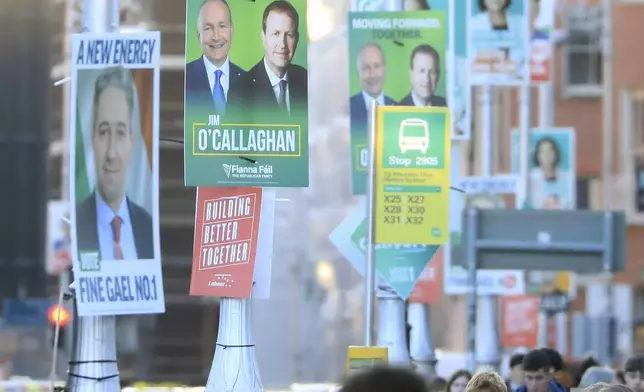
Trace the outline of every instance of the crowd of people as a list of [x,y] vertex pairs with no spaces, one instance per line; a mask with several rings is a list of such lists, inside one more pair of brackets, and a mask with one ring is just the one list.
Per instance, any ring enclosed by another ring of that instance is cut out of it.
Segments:
[[473,375],[467,370],[455,371],[448,380],[437,377],[428,382],[411,369],[390,367],[374,368],[351,375],[340,388],[340,392],[572,392],[644,392],[644,355],[636,355],[628,359],[622,369],[615,370],[611,368],[601,366],[594,358],[589,358],[579,363],[565,363],[558,351],[548,348],[534,349],[525,354],[514,354],[509,363],[510,377],[504,380],[497,372],[490,370],[480,371]]

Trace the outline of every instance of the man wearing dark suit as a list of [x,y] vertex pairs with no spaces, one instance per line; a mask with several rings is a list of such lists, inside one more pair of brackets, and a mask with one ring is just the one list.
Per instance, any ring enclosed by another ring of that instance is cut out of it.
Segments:
[[129,199],[125,193],[125,181],[134,146],[134,138],[131,122],[135,95],[134,82],[131,72],[121,67],[106,68],[96,80],[94,93],[91,141],[96,172],[96,187],[93,193],[76,205],[76,235],[79,254],[86,252],[98,252],[101,260],[119,260],[154,259],[153,222],[149,212]]
[[289,116],[295,113],[302,115],[306,113],[308,100],[308,77],[306,69],[292,63],[299,39],[299,16],[296,10],[288,1],[280,0],[275,0],[266,7],[263,14],[261,37],[264,51],[264,57],[244,75],[240,78],[238,86],[231,93],[229,100],[229,106],[235,108],[242,117],[260,108],[263,113],[271,112],[281,113],[285,116]]
[[357,71],[362,87],[362,91],[350,98],[350,109],[352,129],[361,128],[365,127],[371,111],[372,102],[375,100],[378,105],[394,105],[395,101],[384,95],[383,90],[384,84],[386,77],[386,63],[384,55],[380,46],[375,43],[367,43],[361,49],[358,55],[357,64]]
[[225,113],[229,90],[235,87],[239,79],[245,72],[229,60],[229,53],[233,37],[233,27],[231,11],[226,0],[206,0],[201,4],[197,24],[197,32],[202,50],[202,56],[186,65],[186,105],[212,109],[216,115]]
[[438,107],[446,107],[447,103],[445,98],[435,94],[440,76],[440,57],[435,48],[427,44],[421,44],[414,48],[411,55],[410,62],[410,79],[412,87],[412,91],[399,102],[399,105],[404,106],[427,107],[427,106]]

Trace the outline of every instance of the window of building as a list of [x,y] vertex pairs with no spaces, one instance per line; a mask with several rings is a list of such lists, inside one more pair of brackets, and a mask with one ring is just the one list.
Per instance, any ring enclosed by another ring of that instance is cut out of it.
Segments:
[[570,6],[563,15],[568,38],[563,46],[563,92],[566,97],[597,97],[601,95],[602,89],[601,15],[599,7],[579,6]]

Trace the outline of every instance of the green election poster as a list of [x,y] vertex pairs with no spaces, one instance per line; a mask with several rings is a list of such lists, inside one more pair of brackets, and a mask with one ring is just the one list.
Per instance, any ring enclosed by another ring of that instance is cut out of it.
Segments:
[[374,101],[380,106],[446,107],[447,84],[446,69],[447,30],[446,26],[445,13],[441,11],[414,11],[412,12],[361,12],[351,13],[349,19],[350,122],[352,182],[353,195],[365,194],[368,156],[368,132],[373,114],[371,109]]
[[[377,275],[377,285],[389,285],[404,301],[408,298],[417,281],[427,265],[431,262],[439,247],[434,245],[427,246],[417,245],[375,244],[374,248],[375,264]],[[363,198],[350,212],[340,224],[330,235],[329,239],[340,252],[352,265],[360,275],[365,276],[366,270],[366,257],[367,245],[366,228],[367,224],[366,213],[366,202]]]
[[[409,297],[418,279],[426,267],[431,261],[439,247],[435,245],[428,246],[420,245],[380,244],[375,244],[375,264],[376,270],[384,280],[400,297],[404,302]],[[362,248],[366,245],[366,219],[357,227],[355,232],[351,235],[351,240]],[[367,249],[362,249],[365,253]]]
[[187,0],[186,35],[184,158],[184,174],[186,186],[234,186],[309,187],[308,122],[308,90],[306,0],[259,0],[253,1]]

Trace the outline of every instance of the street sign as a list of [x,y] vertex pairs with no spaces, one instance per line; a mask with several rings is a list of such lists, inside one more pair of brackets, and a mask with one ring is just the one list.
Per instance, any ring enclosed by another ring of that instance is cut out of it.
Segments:
[[424,108],[393,106],[385,106],[378,109],[377,126],[375,196],[376,206],[373,217],[375,225],[375,243],[404,244],[441,245],[447,243],[449,235],[449,197],[451,154],[450,121],[448,108],[428,107]]
[[570,303],[570,298],[567,293],[557,290],[551,293],[545,293],[541,295],[540,300],[539,309],[550,317],[556,314],[565,312],[568,310]]
[[467,209],[463,215],[463,254],[451,262],[468,268],[485,269],[559,270],[586,273],[606,271],[622,271],[625,267],[626,237],[626,224],[624,212],[606,212],[563,210],[495,210]]
[[6,326],[43,326],[48,324],[48,313],[49,307],[53,304],[53,300],[48,298],[30,299],[24,299],[12,298],[3,300],[2,315]]
[[[403,300],[407,299],[418,279],[426,267],[431,261],[439,247],[437,246],[389,244],[376,244],[374,247],[378,286],[384,283],[392,288]],[[342,254],[362,276],[365,276],[366,264],[366,204],[363,198],[354,208],[338,227],[333,231],[329,237],[331,241]]]
[[376,367],[385,366],[388,364],[388,347],[375,347],[353,346],[349,346],[347,352],[347,359],[346,370],[349,375],[353,374],[356,372]]

